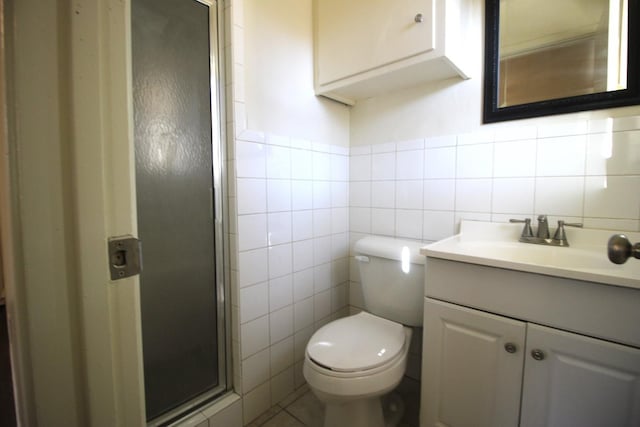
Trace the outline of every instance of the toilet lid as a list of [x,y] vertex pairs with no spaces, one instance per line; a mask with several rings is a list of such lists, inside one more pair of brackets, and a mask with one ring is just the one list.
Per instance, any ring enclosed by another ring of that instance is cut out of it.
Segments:
[[395,357],[402,349],[405,337],[402,325],[398,323],[375,316],[365,312],[336,320],[320,328],[311,338],[307,346],[307,355],[317,363],[333,370],[347,372],[359,371],[371,369],[384,364]]

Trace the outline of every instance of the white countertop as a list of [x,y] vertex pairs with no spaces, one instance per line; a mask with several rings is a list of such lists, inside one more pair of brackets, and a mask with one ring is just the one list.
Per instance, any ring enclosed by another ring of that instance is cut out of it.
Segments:
[[[617,265],[607,259],[607,241],[612,234],[624,234],[630,239],[632,244],[640,241],[640,233],[604,230],[565,228],[570,247],[560,247],[540,245],[518,242],[523,224],[497,223],[463,220],[459,234],[423,247],[420,253],[430,257],[553,276],[640,289],[640,259],[629,258],[625,264]],[[552,236],[555,227],[551,226]]]

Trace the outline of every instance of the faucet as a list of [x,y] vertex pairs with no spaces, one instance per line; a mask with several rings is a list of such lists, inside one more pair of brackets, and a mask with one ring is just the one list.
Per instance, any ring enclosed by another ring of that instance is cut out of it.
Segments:
[[553,238],[550,238],[550,232],[548,224],[548,219],[546,215],[539,215],[537,219],[538,221],[538,225],[535,237],[531,225],[531,219],[527,218],[523,220],[515,219],[510,219],[510,223],[524,223],[524,227],[521,234],[519,241],[525,243],[529,243],[545,245],[566,247],[569,246],[565,230],[565,226],[578,227],[583,227],[583,223],[568,223],[563,220],[558,220],[558,226],[554,234]]
[[547,239],[551,236],[550,235],[548,224],[547,217],[546,215],[539,215],[537,221],[538,219],[537,237],[543,239]]
[[524,241],[522,240],[524,239],[533,237],[533,232],[531,226],[531,219],[529,218],[525,218],[524,220],[514,219],[510,219],[509,222],[514,223],[524,223],[524,226],[522,232],[521,231],[520,241]]
[[562,220],[558,220],[558,226],[554,235],[553,239],[554,245],[559,246],[569,246],[564,227],[567,226],[582,228],[583,227],[583,223],[567,223]]

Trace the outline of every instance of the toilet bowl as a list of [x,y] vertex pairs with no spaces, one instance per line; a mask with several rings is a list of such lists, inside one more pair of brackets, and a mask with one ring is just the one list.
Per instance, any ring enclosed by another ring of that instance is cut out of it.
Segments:
[[[303,373],[311,390],[325,405],[324,427],[386,427],[380,398],[394,389],[400,382],[405,372],[412,332],[411,326],[422,326],[423,259],[418,253],[420,245],[415,242],[379,237],[368,237],[356,243],[366,308],[372,308],[371,313],[366,311],[330,322],[319,329],[311,338],[306,348]],[[417,297],[421,304],[414,304]],[[397,295],[390,301],[390,295]],[[411,263],[414,268],[406,268]],[[388,299],[386,304],[380,299]]]
[[362,311],[361,313],[334,321],[320,329],[312,338],[308,344],[303,367],[304,375],[310,387],[319,400],[325,403],[325,426],[376,427],[385,426],[380,403],[380,397],[394,389],[400,382],[405,372],[407,359],[413,329]]

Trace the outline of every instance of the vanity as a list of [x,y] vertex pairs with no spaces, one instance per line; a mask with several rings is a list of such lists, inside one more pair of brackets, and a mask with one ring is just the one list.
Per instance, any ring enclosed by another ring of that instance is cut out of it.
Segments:
[[[521,227],[515,224],[463,221],[458,235],[424,247],[421,252],[426,258],[421,407],[421,427],[576,426],[640,426],[640,261],[631,259],[621,266],[607,260],[606,244],[613,231],[580,229],[566,230],[570,247],[556,247],[519,243]],[[624,233],[633,241],[640,241],[640,233]]]

